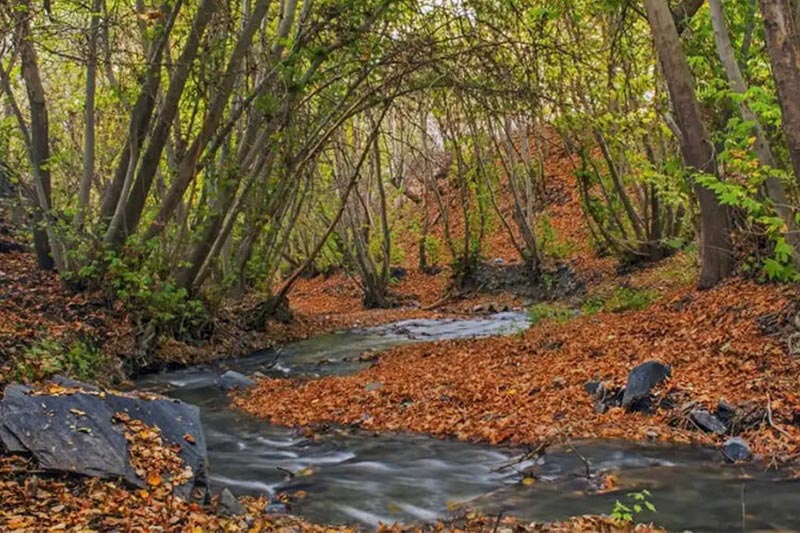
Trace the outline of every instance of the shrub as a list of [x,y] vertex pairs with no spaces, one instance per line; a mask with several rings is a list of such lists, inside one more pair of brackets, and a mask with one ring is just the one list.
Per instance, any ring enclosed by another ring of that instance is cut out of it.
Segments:
[[16,381],[30,382],[47,378],[57,373],[65,373],[78,380],[91,380],[98,376],[107,362],[105,355],[95,347],[81,340],[75,340],[68,344],[64,344],[52,338],[43,338],[24,349],[21,356],[17,359],[15,367],[15,377]]
[[590,315],[602,311],[617,313],[632,310],[642,310],[647,308],[654,303],[658,294],[656,291],[649,289],[638,289],[624,286],[615,288],[610,294],[603,296],[595,296],[586,299],[581,307],[582,313]]

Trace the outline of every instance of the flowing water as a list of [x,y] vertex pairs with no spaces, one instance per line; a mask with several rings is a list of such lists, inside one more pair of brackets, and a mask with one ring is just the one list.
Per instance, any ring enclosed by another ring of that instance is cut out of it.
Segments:
[[[309,440],[290,428],[276,426],[229,408],[227,396],[214,385],[222,368],[193,368],[146,377],[138,383],[139,388],[157,390],[200,406],[206,437],[214,489],[229,487],[236,495],[306,491],[291,511],[316,522],[375,526],[379,523],[429,521],[442,516],[458,504],[467,502],[489,514],[504,513],[535,521],[561,519],[578,514],[609,513],[617,499],[626,500],[628,492],[648,489],[659,512],[642,516],[671,529],[716,530],[742,530],[743,520],[746,529],[800,529],[800,483],[784,480],[785,473],[766,473],[754,467],[723,466],[717,451],[695,447],[645,445],[626,442],[578,442],[573,449],[553,449],[537,462],[499,470],[521,451],[413,435],[336,429]],[[470,320],[407,320],[390,325],[331,334],[291,344],[280,351],[264,351],[242,359],[228,361],[224,366],[247,374],[258,371],[271,376],[313,377],[353,373],[369,364],[358,357],[364,352],[381,350],[404,343],[512,333],[527,327],[526,314],[511,312]],[[593,478],[600,472],[614,472],[621,490],[608,493],[597,492],[586,479],[586,464],[588,460]],[[534,473],[538,481],[531,486],[519,483],[521,468]]]

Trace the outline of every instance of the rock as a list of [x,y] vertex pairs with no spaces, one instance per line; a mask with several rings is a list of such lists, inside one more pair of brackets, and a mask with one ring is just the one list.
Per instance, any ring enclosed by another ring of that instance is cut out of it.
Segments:
[[269,503],[265,508],[265,514],[284,514],[288,513],[288,509],[284,503],[275,501]]
[[734,437],[725,441],[722,447],[722,451],[726,459],[731,462],[745,461],[750,458],[751,454],[750,448],[747,442],[740,437]]
[[390,278],[393,278],[397,280],[403,280],[407,275],[407,271],[404,267],[390,267]]
[[625,389],[622,401],[622,406],[630,410],[635,409],[641,401],[649,398],[651,389],[672,375],[670,367],[657,361],[651,360],[638,365],[629,372]]
[[371,362],[376,360],[380,357],[380,353],[376,351],[365,351],[359,355],[358,360],[360,362]]
[[586,392],[590,395],[595,397],[602,396],[605,390],[605,387],[601,381],[597,380],[593,380],[585,383],[584,388]]
[[703,430],[705,431],[722,435],[727,431],[726,426],[717,418],[707,410],[695,410],[690,413],[691,419]]
[[594,409],[597,414],[601,414],[605,413],[608,409],[609,408],[608,404],[600,400],[597,400],[594,405]]
[[246,514],[246,509],[230,491],[229,489],[225,488],[220,494],[217,504],[217,510],[222,514],[228,516],[241,516]]
[[228,370],[219,377],[217,381],[217,386],[226,391],[243,390],[256,386],[256,382],[250,378],[236,371]]
[[124,436],[124,427],[114,420],[114,415],[121,412],[150,426],[158,426],[166,446],[180,446],[179,454],[185,465],[191,468],[194,475],[189,481],[174,488],[177,495],[188,500],[196,487],[200,497],[204,499],[208,489],[208,479],[206,447],[198,407],[176,400],[89,391],[66,394],[31,394],[30,387],[13,384],[6,386],[0,407],[1,419],[0,439],[10,451],[27,452],[33,455],[41,469],[74,473],[103,478],[120,478],[132,485],[142,487],[146,483],[137,476],[129,460],[128,444]]
[[79,388],[85,391],[91,391],[96,392],[100,390],[99,387],[69,378],[60,374],[56,374],[49,380],[52,382],[67,388]]
[[712,414],[717,418],[728,428],[735,417],[736,413],[736,409],[724,400],[719,400],[716,411]]

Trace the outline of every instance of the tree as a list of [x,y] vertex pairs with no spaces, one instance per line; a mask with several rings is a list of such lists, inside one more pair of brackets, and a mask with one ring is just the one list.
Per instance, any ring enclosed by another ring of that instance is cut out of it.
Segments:
[[800,183],[800,6],[796,0],[759,0],[763,17],[767,49],[775,81],[782,114],[782,122],[796,178]]
[[[713,146],[703,123],[695,94],[694,83],[669,6],[665,0],[645,0],[645,5],[654,43],[666,81],[680,134],[680,148],[689,173],[699,172],[717,176],[717,169]],[[700,233],[701,267],[699,286],[705,289],[713,286],[732,273],[734,266],[733,250],[730,238],[731,223],[729,211],[721,205],[713,191],[696,183],[694,189],[700,208]]]
[[753,135],[755,136],[754,149],[760,164],[764,166],[770,174],[766,181],[766,195],[773,203],[777,211],[785,223],[787,230],[785,234],[787,240],[795,250],[795,263],[800,265],[800,257],[797,252],[800,236],[792,207],[789,203],[783,183],[773,175],[771,169],[777,168],[767,136],[757,116],[743,100],[747,92],[747,85],[741,72],[730,38],[721,1],[717,0],[709,0],[711,15],[719,56],[724,68],[732,92],[742,98],[739,102],[739,107],[742,118],[746,121],[753,124]]

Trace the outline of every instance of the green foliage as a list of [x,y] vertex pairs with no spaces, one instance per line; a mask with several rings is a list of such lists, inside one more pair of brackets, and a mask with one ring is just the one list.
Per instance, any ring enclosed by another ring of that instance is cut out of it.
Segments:
[[730,171],[737,170],[743,179],[739,181],[724,181],[710,175],[698,175],[695,179],[702,185],[713,191],[722,204],[734,208],[743,215],[748,226],[745,230],[756,240],[766,240],[766,245],[748,247],[751,252],[742,267],[744,271],[755,271],[760,279],[787,282],[797,281],[800,276],[794,264],[793,249],[786,239],[787,225],[770,201],[762,195],[762,184],[769,178],[786,179],[785,175],[774,170],[761,166],[753,159],[752,154],[739,148],[728,149],[719,158],[726,162]]
[[534,229],[541,253],[543,256],[561,260],[567,259],[574,252],[574,244],[570,241],[560,241],[556,231],[547,213],[543,213],[538,219]]
[[576,314],[574,310],[560,303],[537,303],[530,307],[528,311],[528,315],[531,327],[545,320],[552,320],[563,323],[573,318]]
[[326,242],[323,248],[315,261],[316,270],[320,272],[326,272],[342,266],[344,260],[344,256],[341,245],[337,234],[333,234],[330,239]]
[[425,254],[430,265],[436,265],[440,263],[442,259],[441,254],[442,245],[441,240],[434,236],[428,235],[425,237],[424,244]]
[[19,381],[29,382],[43,379],[58,373],[63,373],[80,380],[92,380],[102,371],[106,363],[106,359],[103,353],[94,346],[80,340],[76,340],[67,345],[61,343],[51,338],[44,338],[25,348],[16,362],[15,371],[15,378]]
[[162,280],[156,263],[129,263],[113,252],[106,252],[102,262],[96,261],[88,264],[79,270],[79,276],[86,279],[102,274],[105,288],[113,293],[113,297],[121,301],[129,311],[139,316],[143,323],[150,323],[158,329],[168,329],[176,335],[183,335],[199,327],[206,319],[206,309],[201,301],[189,298],[186,290],[178,287],[170,280]]
[[623,286],[615,288],[609,295],[591,297],[586,299],[581,308],[583,313],[589,315],[594,314],[601,311],[617,313],[632,310],[642,310],[647,308],[654,303],[658,295],[656,291],[649,289],[637,289]]
[[626,504],[616,500],[610,516],[614,520],[622,524],[632,524],[645,510],[655,513],[656,509],[655,505],[650,501],[652,494],[646,489],[641,491],[627,494],[628,499],[628,503]]

